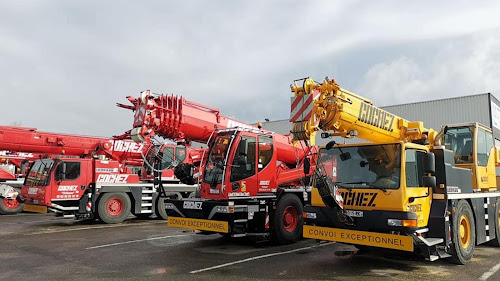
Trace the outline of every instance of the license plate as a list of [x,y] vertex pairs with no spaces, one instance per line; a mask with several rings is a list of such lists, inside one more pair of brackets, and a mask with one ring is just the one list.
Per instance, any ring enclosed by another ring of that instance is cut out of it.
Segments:
[[191,229],[197,230],[214,231],[212,232],[228,233],[228,222],[211,220],[185,218],[168,216],[168,223],[167,221],[169,227],[175,227]]
[[363,217],[363,211],[353,210],[346,210],[346,215],[352,217]]
[[23,211],[29,212],[42,213],[47,213],[47,207],[45,206],[34,205],[24,204],[23,207]]
[[338,242],[350,244],[363,245],[384,248],[406,251],[413,252],[414,248],[413,242],[413,238],[409,236],[398,235],[381,233],[361,231],[342,229],[315,226],[303,225],[303,236],[306,238]]

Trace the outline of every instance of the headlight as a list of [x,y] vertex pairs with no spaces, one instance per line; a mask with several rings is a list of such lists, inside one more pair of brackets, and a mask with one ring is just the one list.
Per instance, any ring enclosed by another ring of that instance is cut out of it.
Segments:
[[404,220],[398,219],[388,219],[387,222],[389,226],[400,227],[417,227],[417,220],[415,219]]

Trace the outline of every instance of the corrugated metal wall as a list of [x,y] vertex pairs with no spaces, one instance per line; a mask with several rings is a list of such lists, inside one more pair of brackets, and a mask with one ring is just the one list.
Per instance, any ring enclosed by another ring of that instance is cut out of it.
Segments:
[[490,127],[489,100],[487,94],[476,95],[430,101],[390,106],[383,107],[383,109],[411,121],[423,121],[425,127],[439,130],[443,124],[463,123],[472,122],[478,122]]
[[[475,95],[445,99],[405,104],[381,107],[383,109],[411,121],[423,121],[426,128],[433,128],[438,131],[443,124],[447,124],[473,122],[479,122],[489,127],[491,126],[490,115],[490,103],[488,94]],[[281,134],[288,134],[291,129],[291,124],[286,120],[281,120],[277,121],[264,122],[263,127],[268,130],[274,131]],[[333,138],[336,142],[344,143],[362,142],[363,140],[357,139],[347,140],[340,138]],[[324,140],[320,138],[320,132],[318,132],[316,139],[317,145],[324,145],[332,139]]]

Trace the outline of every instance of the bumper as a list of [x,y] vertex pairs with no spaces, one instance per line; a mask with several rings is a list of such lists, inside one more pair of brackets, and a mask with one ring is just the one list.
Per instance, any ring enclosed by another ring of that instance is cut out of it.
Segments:
[[405,251],[413,252],[414,248],[413,238],[410,236],[389,234],[372,232],[351,230],[346,229],[330,228],[314,226],[304,225],[303,232],[303,236],[306,238],[338,242],[350,244],[370,246]]
[[165,207],[169,217],[168,220],[169,226],[223,233],[238,234],[242,234],[247,232],[249,228],[253,228],[257,225],[264,225],[259,223],[265,220],[267,208],[265,204],[259,206],[259,201],[232,201],[210,200],[195,198],[189,198],[180,200],[169,199],[165,201]]
[[226,221],[207,220],[201,219],[197,219],[177,217],[169,216],[168,219],[168,226],[171,227],[187,228],[188,229],[208,231],[223,233],[228,233],[229,229],[228,222]]
[[351,217],[349,224],[340,221],[339,217],[335,209],[324,207],[305,206],[304,211],[306,216],[303,234],[307,238],[339,242],[349,244],[370,246],[412,252],[415,245],[420,243],[416,241],[417,233],[421,231],[418,227],[412,227],[392,226],[388,224],[388,219],[397,220],[417,220],[417,215],[412,212],[382,211],[363,211],[362,216],[358,217]]
[[305,224],[321,226],[325,227],[347,229],[361,231],[377,232],[386,233],[395,232],[406,235],[412,235],[420,228],[416,227],[391,226],[387,223],[389,219],[396,220],[418,220],[417,214],[410,212],[386,211],[363,211],[362,217],[352,217],[352,221],[348,225],[340,221],[339,217],[336,210],[328,207],[322,207],[306,206],[303,211],[306,213]]

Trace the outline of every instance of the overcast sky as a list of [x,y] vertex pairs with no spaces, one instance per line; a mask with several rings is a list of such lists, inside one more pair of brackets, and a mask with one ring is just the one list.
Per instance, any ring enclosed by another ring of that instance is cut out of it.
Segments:
[[148,89],[158,93],[174,93],[195,101],[221,109],[222,114],[248,122],[283,119],[289,116],[289,85],[294,79],[310,76],[319,81],[326,76],[335,78],[342,87],[371,99],[379,106],[490,92],[500,98],[500,1],[224,1],[13,1],[0,1],[0,65],[1,125],[19,124],[47,131],[104,136],[120,134],[131,127],[133,116],[131,112],[115,107],[116,102],[124,102],[127,95],[138,96],[140,91]]

